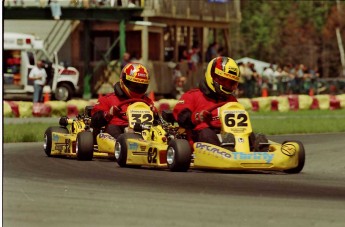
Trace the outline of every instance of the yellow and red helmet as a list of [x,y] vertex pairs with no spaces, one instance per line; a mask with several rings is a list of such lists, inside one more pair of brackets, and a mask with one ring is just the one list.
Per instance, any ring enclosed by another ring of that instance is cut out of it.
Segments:
[[148,70],[142,64],[138,63],[130,63],[126,65],[125,66],[122,70],[120,78],[120,85],[121,89],[125,92],[128,97],[133,98],[140,98],[146,93],[150,80],[149,73],[148,75]]
[[209,89],[221,96],[228,96],[232,94],[232,92],[236,90],[240,79],[240,71],[238,66],[234,60],[228,57],[219,56],[213,59],[209,62],[205,74],[206,83]]

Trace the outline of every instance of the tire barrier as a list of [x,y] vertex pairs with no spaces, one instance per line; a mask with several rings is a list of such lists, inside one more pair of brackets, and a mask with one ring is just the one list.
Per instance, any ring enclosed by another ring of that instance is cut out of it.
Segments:
[[[300,95],[274,96],[251,98],[253,99],[243,98],[239,98],[238,101],[244,106],[246,110],[255,111],[277,111],[282,112],[304,110],[314,110],[318,109],[323,110],[330,110],[345,109],[345,94],[340,95],[314,95],[316,96]],[[19,117],[23,118],[32,117],[59,117],[63,116],[74,117],[83,112],[85,107],[88,106],[95,105],[98,99],[86,100],[79,99],[77,100],[70,100],[66,102],[62,101],[48,101],[44,103],[36,103],[21,101],[3,101],[3,117],[13,117],[11,118]],[[172,110],[178,101],[175,99],[161,99],[155,102],[155,107],[160,111],[168,109]]]

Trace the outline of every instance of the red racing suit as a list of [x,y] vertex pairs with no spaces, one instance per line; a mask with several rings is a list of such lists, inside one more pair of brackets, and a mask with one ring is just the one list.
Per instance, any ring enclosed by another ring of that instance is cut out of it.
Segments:
[[[178,102],[174,108],[173,113],[175,119],[181,127],[188,129],[196,130],[200,130],[211,127],[207,123],[203,122],[200,123],[195,120],[196,113],[199,113],[204,110],[207,110],[214,106],[218,103],[227,102],[237,102],[237,100],[233,95],[229,96],[226,100],[222,99],[218,99],[213,96],[207,96],[199,89],[193,89],[183,94]],[[216,109],[212,111],[212,125],[217,126],[221,124],[218,116],[218,110]]]
[[[113,125],[122,126],[128,126],[128,121],[120,118],[120,117],[115,115],[113,116],[109,116],[109,111],[112,106],[116,106],[119,107],[120,103],[124,101],[130,99],[126,96],[118,96],[114,93],[112,93],[99,98],[98,101],[91,111],[92,119],[93,126],[99,128],[109,124]],[[153,106],[153,101],[149,98],[147,96],[143,96],[142,99],[148,103]],[[127,109],[127,108],[130,103],[121,106],[121,113],[125,113]]]

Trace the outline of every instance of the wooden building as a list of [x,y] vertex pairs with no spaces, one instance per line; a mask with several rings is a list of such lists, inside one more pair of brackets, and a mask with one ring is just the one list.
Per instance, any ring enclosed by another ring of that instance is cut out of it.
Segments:
[[[128,1],[106,1],[106,5],[98,6],[90,5],[89,1],[74,1],[74,5],[63,6],[61,20],[72,20],[69,39],[65,42],[69,42],[71,65],[79,69],[82,76],[91,75],[91,81],[80,85],[84,87],[90,84],[92,93],[102,92],[101,85],[114,83],[117,79],[120,71],[119,66],[122,56],[125,51],[136,57],[149,68],[152,79],[150,90],[158,94],[169,94],[172,88],[172,75],[171,62],[180,63],[182,72],[188,77],[187,89],[196,86],[200,78],[204,73],[205,53],[208,46],[215,41],[224,48],[224,55],[231,55],[231,48],[229,40],[231,39],[230,28],[237,25],[241,18],[240,9],[240,0],[135,0],[135,7],[127,7]],[[13,9],[21,10],[17,7],[8,7],[4,7],[4,19],[13,19],[15,14],[17,19],[23,19],[52,20],[48,6],[42,9],[38,7],[34,8],[26,7],[22,13]],[[191,49],[194,43],[200,48],[200,64],[193,70],[189,70],[187,62],[183,61],[182,53]],[[40,13],[43,9],[44,15]],[[27,9],[31,9],[31,14]]]

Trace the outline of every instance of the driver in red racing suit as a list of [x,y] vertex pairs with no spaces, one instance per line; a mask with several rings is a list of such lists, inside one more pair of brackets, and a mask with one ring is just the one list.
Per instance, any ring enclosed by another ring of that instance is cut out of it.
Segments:
[[228,57],[217,57],[209,62],[205,74],[205,76],[201,81],[198,89],[194,89],[184,93],[174,108],[173,113],[174,117],[182,128],[183,127],[192,132],[192,140],[195,142],[205,142],[220,146],[220,142],[217,136],[217,130],[211,129],[209,124],[212,120],[212,125],[220,126],[217,109],[213,110],[212,113],[207,110],[219,103],[228,102],[237,102],[237,100],[233,93],[237,88],[240,77],[240,73],[239,68],[234,60]]
[[125,113],[130,102],[121,106],[120,105],[121,111],[118,106],[124,101],[131,99],[141,99],[153,107],[153,101],[145,95],[149,84],[150,78],[147,69],[142,64],[136,63],[128,63],[123,69],[121,73],[119,82],[116,83],[114,87],[114,93],[110,94],[100,97],[98,101],[91,111],[91,126],[96,131],[95,135],[99,129],[105,126],[105,131],[116,139],[119,135],[123,133],[125,128],[128,126],[128,121],[118,116]]

